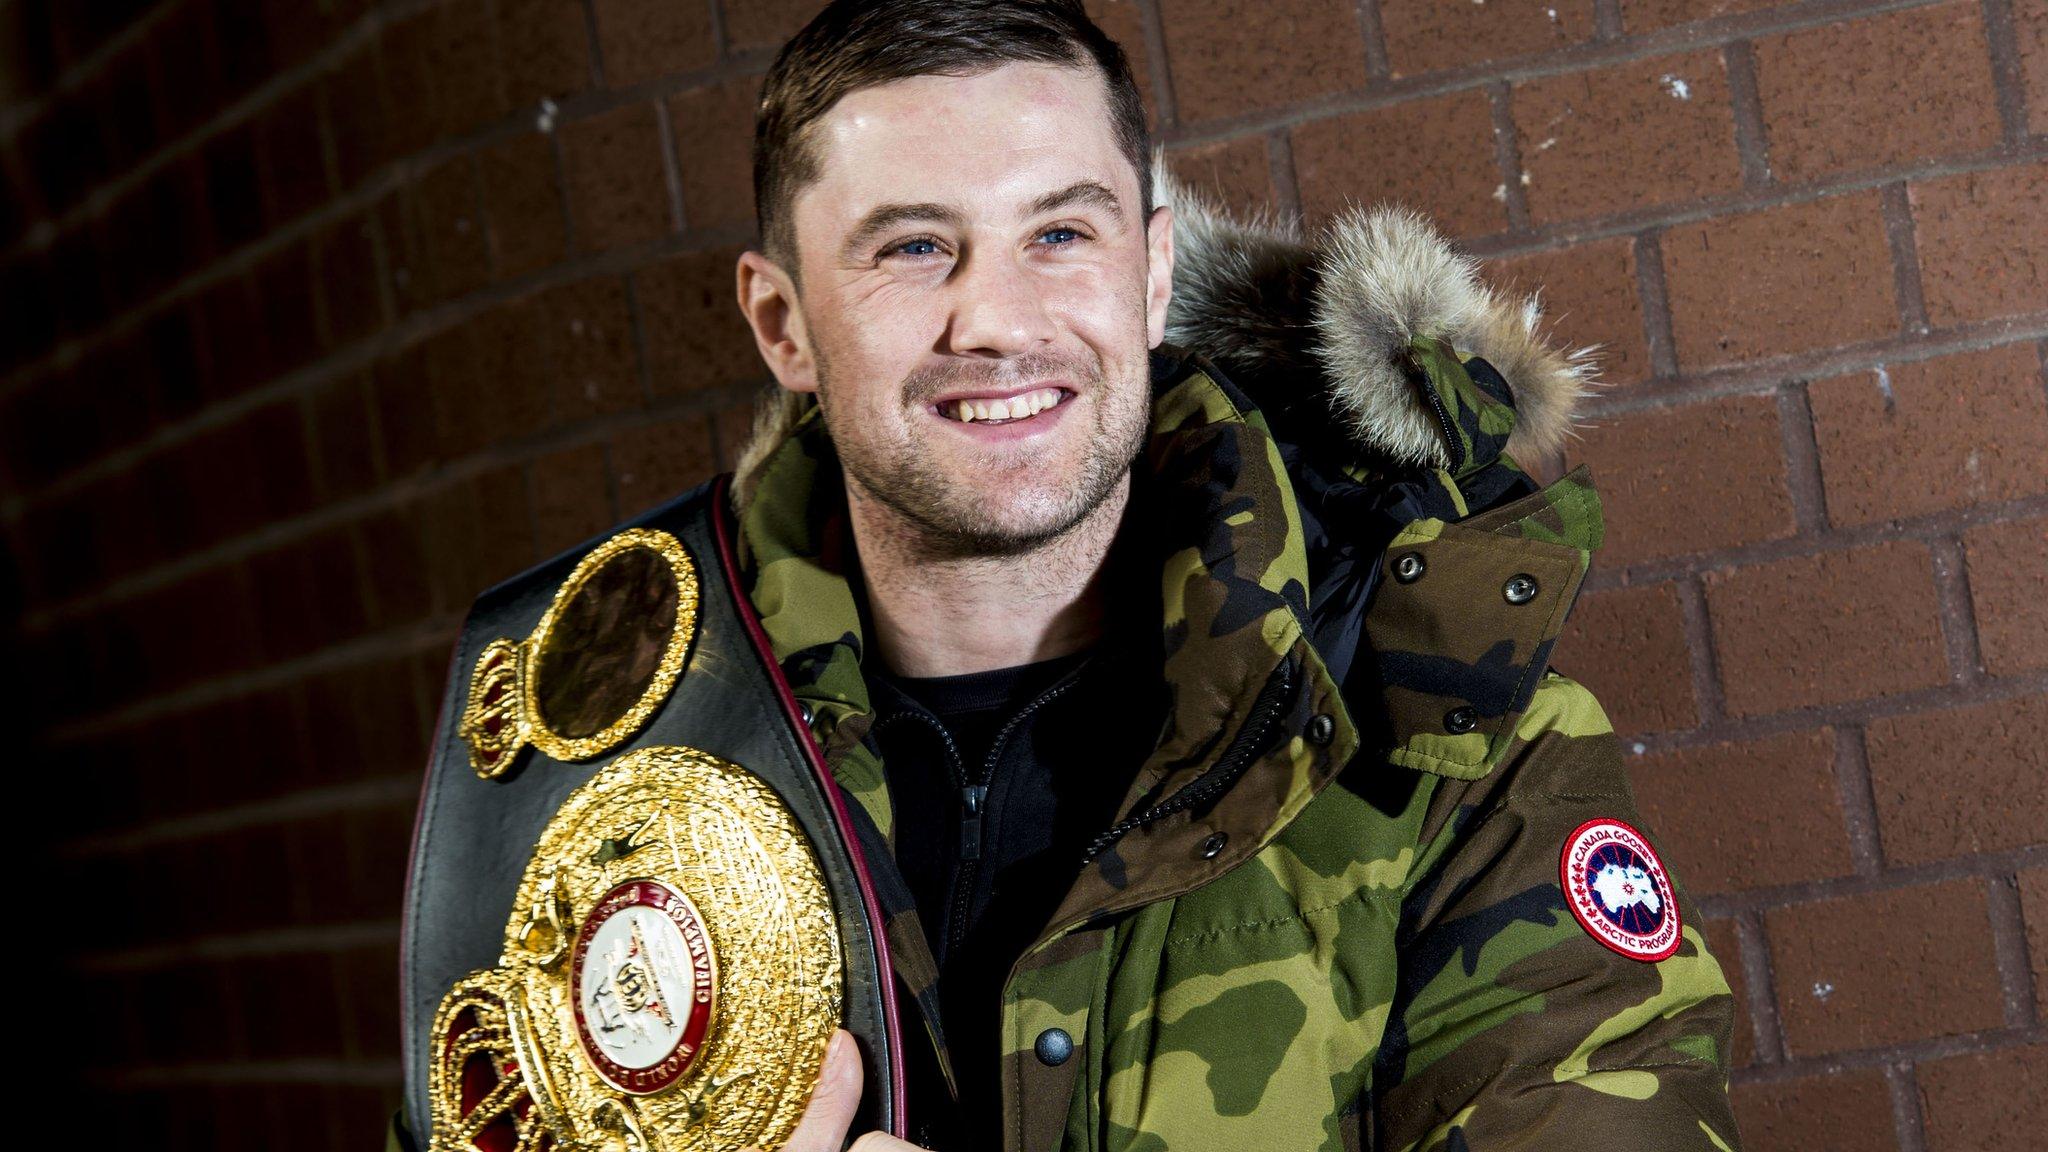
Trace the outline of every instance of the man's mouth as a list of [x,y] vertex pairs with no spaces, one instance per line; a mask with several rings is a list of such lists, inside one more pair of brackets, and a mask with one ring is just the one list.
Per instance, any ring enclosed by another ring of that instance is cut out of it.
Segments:
[[935,406],[940,415],[963,423],[1004,424],[1027,420],[1045,411],[1057,407],[1073,394],[1059,387],[1047,387],[1004,398],[965,398],[941,401]]

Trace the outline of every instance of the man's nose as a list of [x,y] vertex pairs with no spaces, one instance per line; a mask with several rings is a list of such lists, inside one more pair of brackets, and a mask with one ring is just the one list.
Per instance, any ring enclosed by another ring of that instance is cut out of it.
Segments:
[[1028,352],[1054,339],[1054,324],[1044,305],[1039,278],[1018,259],[1005,254],[973,253],[954,273],[954,296],[948,350],[956,354],[978,353],[1008,357]]

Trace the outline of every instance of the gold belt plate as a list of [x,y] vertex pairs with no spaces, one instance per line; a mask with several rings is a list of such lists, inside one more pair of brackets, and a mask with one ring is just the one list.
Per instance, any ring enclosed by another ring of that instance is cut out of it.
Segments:
[[821,870],[799,825],[775,791],[743,768],[687,747],[652,747],[623,755],[570,795],[547,826],[520,881],[499,964],[459,980],[440,1005],[433,1026],[438,1051],[430,1072],[431,1152],[617,1149],[626,1152],[696,1152],[785,1143],[806,1106],[841,1011],[842,969],[837,922]]

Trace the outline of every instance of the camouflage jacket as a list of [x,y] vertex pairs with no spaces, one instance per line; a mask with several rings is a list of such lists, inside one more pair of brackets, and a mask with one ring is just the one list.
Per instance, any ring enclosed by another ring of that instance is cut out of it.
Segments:
[[733,486],[751,599],[834,775],[865,819],[898,976],[920,1007],[940,1060],[1001,1060],[1007,1149],[1576,1149],[1598,1134],[1640,1149],[1732,1149],[1737,1141],[1725,1091],[1733,998],[1680,893],[1663,879],[1669,955],[1640,959],[1595,937],[1567,904],[1565,844],[1605,820],[1639,825],[1615,734],[1590,692],[1549,668],[1549,656],[1601,534],[1599,502],[1583,470],[1539,490],[1513,458],[1555,449],[1587,367],[1540,344],[1533,304],[1498,299],[1419,219],[1396,212],[1345,215],[1313,245],[1271,222],[1234,223],[1155,173],[1162,199],[1177,206],[1176,294],[1166,344],[1154,351],[1151,435],[1134,473],[1156,529],[1170,713],[1152,757],[1136,768],[1121,817],[1092,844],[1060,909],[1012,968],[1000,1005],[1003,1052],[946,1052],[929,949],[887,848],[893,827],[883,765],[868,734],[861,616],[851,587],[838,467],[813,406],[793,397],[761,425]]

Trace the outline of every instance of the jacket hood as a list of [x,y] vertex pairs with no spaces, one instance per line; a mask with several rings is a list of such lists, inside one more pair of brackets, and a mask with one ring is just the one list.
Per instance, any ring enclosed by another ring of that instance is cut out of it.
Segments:
[[[1155,152],[1151,173],[1155,202],[1174,208],[1175,271],[1165,339],[1213,361],[1255,397],[1269,397],[1312,384],[1360,448],[1396,466],[1446,467],[1453,455],[1427,396],[1407,366],[1407,351],[1415,338],[1435,339],[1494,365],[1512,391],[1516,416],[1506,452],[1521,461],[1554,453],[1571,433],[1578,404],[1595,382],[1594,346],[1561,351],[1545,342],[1539,297],[1499,293],[1480,282],[1478,261],[1459,252],[1422,214],[1401,206],[1350,207],[1312,231],[1263,210],[1240,219],[1169,174],[1161,152]],[[810,396],[777,390],[759,406],[750,438],[737,463],[732,496],[741,509],[751,499],[763,462],[814,402]]]

